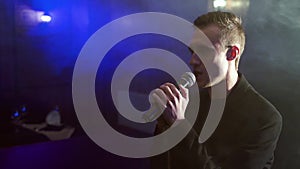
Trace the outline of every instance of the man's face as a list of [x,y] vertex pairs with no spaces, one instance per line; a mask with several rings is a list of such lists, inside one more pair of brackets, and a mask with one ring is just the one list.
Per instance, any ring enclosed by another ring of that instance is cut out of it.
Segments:
[[192,56],[190,62],[190,64],[196,77],[196,80],[199,86],[204,88],[213,86],[217,84],[226,78],[228,67],[228,62],[226,58],[226,49],[221,46],[220,37],[220,32],[219,28],[215,25],[210,25],[200,30],[204,33],[202,33],[199,31],[195,31],[195,32],[191,45],[192,52]]

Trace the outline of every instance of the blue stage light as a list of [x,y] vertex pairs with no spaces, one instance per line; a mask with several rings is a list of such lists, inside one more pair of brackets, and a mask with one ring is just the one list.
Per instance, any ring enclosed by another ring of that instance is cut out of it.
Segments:
[[20,116],[19,112],[17,110],[15,113],[14,111],[13,117],[15,117],[15,118]]

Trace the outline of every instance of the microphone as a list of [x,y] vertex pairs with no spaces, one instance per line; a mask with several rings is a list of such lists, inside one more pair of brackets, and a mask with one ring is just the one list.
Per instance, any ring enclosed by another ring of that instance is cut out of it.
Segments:
[[[196,81],[196,79],[195,75],[191,72],[185,72],[181,77],[179,81],[178,82],[177,81],[178,85],[183,85],[181,86],[186,87],[188,88],[194,85]],[[154,121],[157,117],[161,115],[162,111],[160,112],[159,113],[159,109],[155,104],[151,104],[151,106],[149,110],[145,113],[144,113],[142,117],[146,122],[150,122]],[[151,97],[152,97],[152,95],[148,96]],[[152,100],[151,98],[150,100]]]
[[191,72],[185,72],[181,77],[181,78],[178,82],[178,84],[183,86],[184,87],[188,87],[188,88],[194,85],[196,81],[196,79],[195,75]]

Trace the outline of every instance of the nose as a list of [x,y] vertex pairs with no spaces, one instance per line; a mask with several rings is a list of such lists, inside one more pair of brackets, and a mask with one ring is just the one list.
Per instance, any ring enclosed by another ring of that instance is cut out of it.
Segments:
[[201,61],[197,54],[193,53],[190,60],[190,65],[195,66],[196,65],[200,65],[201,63]]

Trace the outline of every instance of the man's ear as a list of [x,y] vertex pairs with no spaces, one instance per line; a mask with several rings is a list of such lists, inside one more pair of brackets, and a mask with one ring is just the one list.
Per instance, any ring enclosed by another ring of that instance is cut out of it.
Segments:
[[229,46],[229,47],[226,53],[226,58],[228,61],[232,61],[233,60],[239,55],[239,51],[240,51],[238,47],[236,46]]

